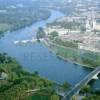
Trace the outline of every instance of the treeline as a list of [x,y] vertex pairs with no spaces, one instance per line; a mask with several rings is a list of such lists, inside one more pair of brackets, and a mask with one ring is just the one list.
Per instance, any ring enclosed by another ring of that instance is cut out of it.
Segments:
[[12,8],[4,8],[6,12],[4,13],[0,13],[0,34],[5,32],[8,31],[13,31],[18,29],[23,28],[32,24],[38,21],[47,19],[51,14],[49,10],[42,9],[38,8],[30,7],[29,6],[27,7],[12,9],[14,8],[10,9]]
[[56,38],[54,42],[55,43],[56,43],[62,46],[69,47],[74,49],[78,49],[78,44],[70,41],[62,41],[61,39],[57,38]]
[[46,37],[46,33],[44,31],[42,27],[39,27],[37,31],[36,38],[37,36],[37,40],[41,39]]

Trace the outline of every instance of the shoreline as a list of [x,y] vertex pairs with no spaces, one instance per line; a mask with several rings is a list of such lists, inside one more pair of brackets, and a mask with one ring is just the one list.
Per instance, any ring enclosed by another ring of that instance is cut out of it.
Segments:
[[59,55],[57,55],[55,51],[51,49],[47,41],[45,39],[44,42],[42,42],[48,49],[50,52],[54,54],[57,58],[62,60],[66,62],[73,63],[71,64],[79,65],[85,68],[95,69],[95,68],[88,65],[84,64],[74,61],[72,61],[66,58]]
[[38,19],[34,21],[30,22],[27,24],[25,24],[19,27],[16,26],[11,29],[0,33],[0,38],[4,36],[6,33],[11,32],[12,32],[24,29],[24,28],[32,26],[32,25],[37,23],[37,22],[46,20],[51,16],[51,12],[50,11],[50,15],[49,15],[44,18]]

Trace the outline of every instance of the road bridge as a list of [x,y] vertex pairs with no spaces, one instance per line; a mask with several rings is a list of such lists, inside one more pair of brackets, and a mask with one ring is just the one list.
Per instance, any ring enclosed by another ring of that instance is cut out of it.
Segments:
[[90,80],[95,78],[96,80],[97,78],[97,77],[100,72],[100,67],[98,67],[89,74],[82,80],[77,84],[76,84],[74,88],[70,89],[72,90],[67,93],[66,92],[62,99],[63,100],[70,100],[73,96],[77,94],[77,92],[79,92],[82,87],[87,84],[88,84],[88,83]]

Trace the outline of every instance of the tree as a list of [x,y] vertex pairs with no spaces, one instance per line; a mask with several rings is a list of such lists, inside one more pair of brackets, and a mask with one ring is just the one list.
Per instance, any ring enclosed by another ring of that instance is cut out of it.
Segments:
[[58,36],[58,32],[54,31],[55,32],[52,32],[49,34],[53,36],[51,37],[57,37]]
[[39,76],[39,72],[35,71],[34,74],[35,76]]
[[59,96],[55,94],[52,95],[50,100],[60,100]]
[[80,32],[84,32],[82,33],[86,32],[86,28],[82,26],[80,30],[82,31]]
[[78,97],[74,96],[73,95],[72,100],[77,100],[77,98]]
[[37,39],[40,39],[45,37],[46,35],[42,27],[39,27],[36,35]]
[[48,37],[52,40],[56,37],[58,36],[58,32],[54,31],[50,33],[50,37]]
[[86,93],[86,94],[91,92],[91,88],[90,85],[85,85],[81,90],[82,93]]
[[66,89],[65,90],[69,88],[71,86],[66,82],[64,82],[62,86],[64,88],[62,89]]

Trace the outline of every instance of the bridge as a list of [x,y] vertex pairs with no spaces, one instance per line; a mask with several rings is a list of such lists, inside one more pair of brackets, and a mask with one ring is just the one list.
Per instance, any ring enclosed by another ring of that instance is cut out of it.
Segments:
[[73,96],[77,94],[84,85],[88,84],[88,82],[92,79],[97,79],[97,76],[100,72],[100,67],[98,67],[89,74],[81,81],[77,84],[75,86],[73,89],[70,89],[72,90],[67,93],[65,93],[62,99],[63,100],[70,100]]

